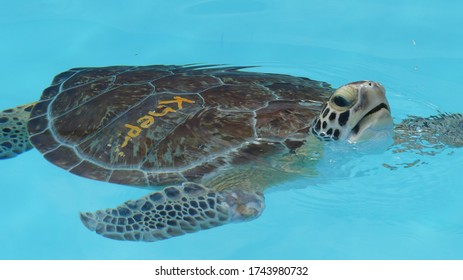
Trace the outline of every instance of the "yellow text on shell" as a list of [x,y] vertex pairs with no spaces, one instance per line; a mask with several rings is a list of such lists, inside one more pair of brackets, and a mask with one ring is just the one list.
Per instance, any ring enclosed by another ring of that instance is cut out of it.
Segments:
[[[164,100],[159,102],[157,108],[162,111],[158,112],[154,111],[150,111],[145,115],[136,120],[137,125],[129,124],[124,125],[125,128],[129,129],[124,139],[123,144],[118,147],[122,148],[126,147],[131,139],[139,136],[142,131],[152,126],[155,122],[155,118],[164,116],[170,113],[176,112],[176,110],[165,105],[173,104],[177,104],[177,110],[183,109],[183,102],[191,104],[195,103],[195,101],[178,96],[174,96],[172,100]],[[124,156],[124,152],[120,152],[119,155]],[[117,149],[115,150],[118,152],[121,150]]]

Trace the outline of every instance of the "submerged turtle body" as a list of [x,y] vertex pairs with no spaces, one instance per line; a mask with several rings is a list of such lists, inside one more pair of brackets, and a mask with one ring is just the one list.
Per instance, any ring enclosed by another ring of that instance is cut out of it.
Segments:
[[[313,156],[324,141],[334,140],[356,142],[392,136],[392,119],[384,88],[381,84],[370,81],[353,82],[334,90],[326,83],[293,76],[243,71],[243,67],[197,66],[172,66],[156,65],[139,67],[122,66],[98,68],[75,68],[58,75],[37,102],[0,112],[0,159],[13,157],[33,147],[37,148],[50,162],[77,175],[107,182],[151,188],[165,186],[162,190],[155,191],[134,201],[130,200],[117,207],[93,212],[81,213],[81,219],[86,227],[106,237],[122,240],[155,241],[231,223],[250,220],[259,216],[264,208],[264,190],[270,186],[294,178],[299,171],[311,172],[313,165],[295,171],[292,167],[307,163],[305,159],[317,160]],[[402,126],[398,134],[402,145],[417,135],[407,131],[423,122],[409,126]],[[445,116],[460,132],[462,115]],[[439,131],[430,129],[426,133],[439,136]],[[451,136],[457,138],[463,133],[457,132]],[[423,119],[427,125],[431,119]]]
[[10,158],[34,146],[52,163],[77,175],[101,181],[143,187],[169,186],[133,201],[128,201],[115,208],[80,214],[85,226],[106,237],[122,240],[155,241],[235,222],[252,220],[260,215],[264,208],[263,191],[268,187],[295,176],[290,165],[298,165],[297,161],[309,156],[306,152],[314,148],[308,145],[309,136],[313,134],[323,140],[355,140],[392,128],[392,122],[384,89],[380,84],[368,81],[349,84],[335,91],[327,83],[287,75],[247,72],[240,67],[194,66],[170,66],[158,65],[139,67],[75,68],[56,76],[50,87],[45,90],[37,103],[6,110],[0,113],[0,127],[4,132],[0,138],[0,158]]
[[58,75],[44,92],[40,100],[33,108],[28,126],[31,143],[52,163],[77,175],[108,182],[145,187],[188,182],[200,182],[203,177],[225,167],[245,163],[269,154],[287,153],[303,144],[314,119],[319,113],[323,104],[333,92],[327,83],[285,75],[245,72],[235,68],[224,68],[168,66],[76,68]]

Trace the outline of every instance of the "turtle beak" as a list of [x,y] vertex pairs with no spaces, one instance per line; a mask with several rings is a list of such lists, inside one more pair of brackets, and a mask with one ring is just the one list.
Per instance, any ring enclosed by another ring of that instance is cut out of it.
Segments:
[[351,132],[347,140],[351,143],[363,142],[363,141],[382,138],[392,138],[393,130],[393,123],[389,108],[385,103],[381,103],[365,115],[357,124],[351,131]]
[[374,108],[369,110],[360,118],[352,129],[347,139],[349,142],[354,143],[361,142],[367,140],[389,137],[392,137],[393,129],[393,121],[391,115],[391,111],[386,96],[384,87],[379,83],[374,83],[373,87],[363,92],[360,90],[361,99],[363,99],[365,103],[370,104],[369,106]]

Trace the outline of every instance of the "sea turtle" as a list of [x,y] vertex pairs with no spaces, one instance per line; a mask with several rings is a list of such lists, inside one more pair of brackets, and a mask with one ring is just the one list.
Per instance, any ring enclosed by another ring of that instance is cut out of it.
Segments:
[[[238,67],[215,65],[155,65],[139,67],[123,66],[91,68],[75,68],[57,75],[49,88],[45,89],[39,101],[0,112],[0,158],[10,158],[35,147],[52,163],[74,174],[97,180],[157,190],[135,201],[128,201],[115,208],[80,214],[80,218],[86,227],[106,237],[121,240],[155,241],[235,222],[252,220],[260,215],[264,208],[264,189],[279,182],[293,178],[301,170],[291,167],[304,163],[310,152],[317,154],[324,141],[340,141],[352,143],[392,135],[393,124],[384,87],[377,82],[365,81],[351,83],[334,90],[326,83],[305,78],[286,75],[250,72]],[[431,122],[442,122],[433,118],[414,118],[398,127],[399,143],[405,143],[417,126],[425,124],[432,128],[423,134],[438,135]],[[442,116],[449,121],[449,126],[457,124],[461,132],[461,115]],[[451,137],[449,145],[458,141]]]

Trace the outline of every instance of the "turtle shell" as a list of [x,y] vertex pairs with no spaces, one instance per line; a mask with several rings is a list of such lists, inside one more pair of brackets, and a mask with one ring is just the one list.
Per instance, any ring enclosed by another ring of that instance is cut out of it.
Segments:
[[266,155],[290,151],[300,146],[309,130],[313,119],[332,92],[328,84],[304,78],[285,75],[241,71],[243,67],[195,66],[177,66],[155,65],[138,67],[122,66],[95,68],[75,68],[56,76],[50,87],[44,90],[40,100],[33,108],[28,126],[31,143],[52,163],[75,174],[97,180],[137,186],[155,186],[200,180],[204,176],[222,167],[249,162]]

